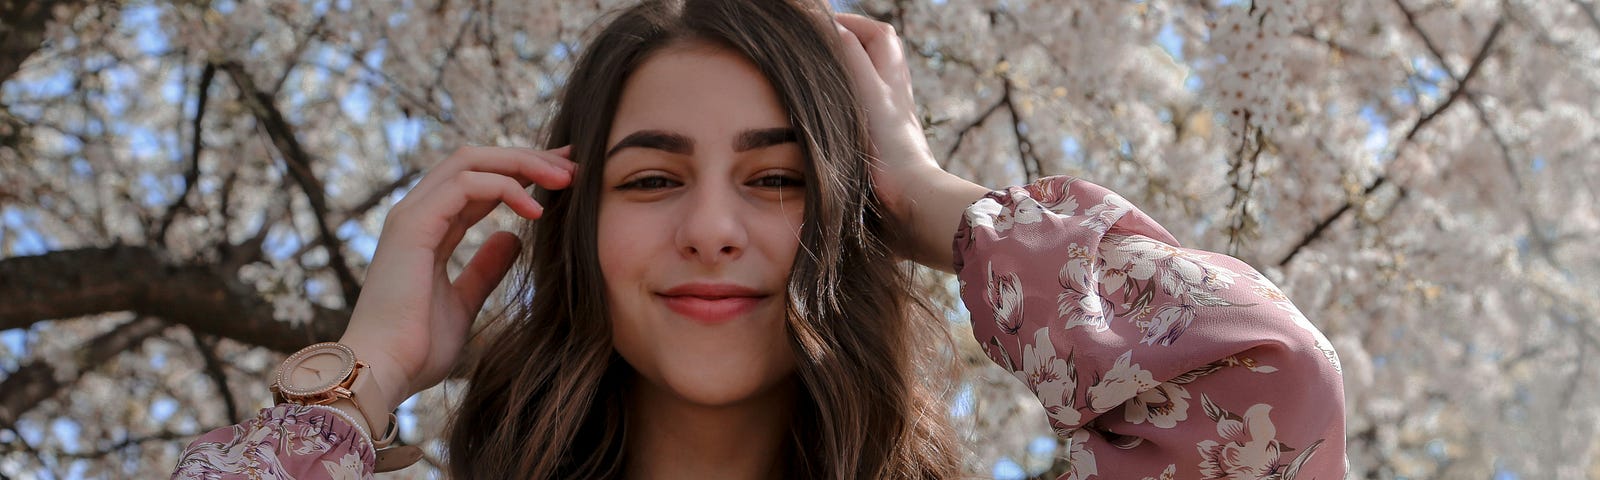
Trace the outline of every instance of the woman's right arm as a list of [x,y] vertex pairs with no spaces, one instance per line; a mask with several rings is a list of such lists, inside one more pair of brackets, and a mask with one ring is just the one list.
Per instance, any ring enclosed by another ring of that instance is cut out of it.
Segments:
[[243,424],[220,428],[201,436],[184,451],[173,478],[259,478],[256,473],[279,473],[281,478],[370,478],[375,460],[369,432],[387,432],[387,414],[412,394],[439,383],[458,360],[467,334],[485,300],[509,271],[520,249],[520,240],[508,231],[491,234],[453,282],[445,267],[467,231],[502,203],[529,221],[541,217],[543,209],[526,190],[531,184],[550,190],[567,188],[577,166],[566,158],[570,149],[540,150],[520,148],[466,147],[435,167],[388,213],[361,293],[341,342],[371,367],[363,372],[371,386],[358,392],[359,409],[347,400],[324,406],[276,405]]

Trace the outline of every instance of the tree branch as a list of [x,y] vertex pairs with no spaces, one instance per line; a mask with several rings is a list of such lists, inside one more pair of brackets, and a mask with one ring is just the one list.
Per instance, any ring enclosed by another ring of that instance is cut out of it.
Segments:
[[981,126],[996,112],[1006,105],[1006,98],[1002,97],[971,122],[957,130],[954,141],[941,161],[941,169],[947,169],[948,165],[964,142],[968,134],[972,131]]
[[1030,182],[1044,176],[1042,161],[1038,156],[1035,147],[1024,131],[1022,116],[1014,101],[1014,86],[1008,77],[1002,75],[1003,84],[1002,101],[1012,117],[1013,131],[1020,161],[1023,167],[1026,180]]
[[244,419],[237,407],[235,396],[227,381],[227,376],[224,370],[224,363],[216,354],[217,339],[213,336],[196,333],[191,328],[190,333],[196,348],[204,360],[204,369],[220,392],[230,422],[239,423]]
[[[1356,198],[1345,203],[1333,212],[1325,216],[1278,262],[1278,267],[1284,267],[1291,261],[1306,247],[1321,237],[1330,226],[1355,206]],[[1363,190],[1362,198],[1369,196],[1388,181],[1386,176],[1379,176]]]
[[234,282],[227,268],[209,265],[176,265],[164,260],[165,255],[152,247],[118,246],[57,251],[35,256],[0,259],[0,330],[26,327],[37,322],[111,312],[131,311],[184,325],[199,333],[214,335],[282,352],[292,352],[308,344],[338,339],[347,325],[349,312],[312,305],[312,319],[299,326],[274,318],[274,305],[251,287]]
[[[1486,36],[1468,68],[1467,72],[1456,80],[1456,85],[1444,102],[1429,112],[1423,115],[1414,123],[1395,150],[1397,153],[1412,141],[1419,132],[1434,119],[1451,106],[1460,97],[1467,94],[1468,83],[1475,77],[1486,60],[1506,22],[1505,17],[1501,16]],[[1290,262],[1306,247],[1321,237],[1331,225],[1351,210],[1360,199],[1349,200],[1331,213],[1323,217],[1278,263],[1281,268]],[[1452,78],[1456,78],[1441,54],[1432,41],[1421,29],[1415,14],[1405,6],[1401,0],[1395,0],[1396,6],[1402,11],[1411,27],[1437,59],[1442,67]],[[1364,188],[1363,197],[1367,196],[1388,181],[1388,174],[1384,173],[1375,178],[1373,183]],[[1401,185],[1401,194],[1406,192]]]
[[[356,219],[364,215],[368,211],[375,207],[391,194],[410,183],[423,173],[420,169],[407,168],[400,176],[391,182],[370,192],[367,198],[344,213],[335,223],[341,223]],[[318,244],[303,244],[294,252],[288,256],[297,260],[318,246]]]
[[291,52],[284,60],[285,68],[273,83],[271,90],[272,93],[280,92],[285,82],[298,64],[298,60],[310,45],[321,33],[326,23],[327,16],[318,16],[307,34],[299,41]]
[[20,70],[20,65],[42,47],[48,25],[58,18],[57,12],[64,13],[63,17],[72,17],[82,6],[82,0],[43,0],[33,1],[11,0],[0,0],[0,11],[5,11],[6,15],[0,19],[0,85],[2,85]]
[[[1493,26],[1470,64],[1466,73],[1456,80],[1456,86],[1444,102],[1427,114],[1419,118],[1403,138],[1408,142],[1425,126],[1441,113],[1448,109],[1457,99],[1467,92],[1467,83],[1474,78],[1487,57],[1506,22],[1505,17],[1500,17]],[[1408,23],[1430,51],[1439,61],[1442,69],[1454,78],[1454,74],[1445,62],[1444,58],[1432,41],[1423,31],[1417,21],[1415,14],[1405,7],[1402,1],[1396,0],[1396,5],[1404,14]]]
[[202,72],[197,93],[197,109],[191,127],[192,133],[189,158],[189,167],[184,176],[184,189],[167,209],[160,221],[154,237],[157,242],[164,242],[167,231],[179,212],[185,208],[186,200],[198,182],[200,170],[199,159],[202,147],[202,126],[207,107],[209,88],[212,84],[216,73],[216,64],[207,62]]
[[[35,360],[23,366],[0,382],[0,425],[10,428],[21,415],[76,381],[85,372],[93,369],[123,352],[134,349],[146,338],[157,334],[168,325],[152,317],[145,316],[122,324],[92,339],[82,348],[75,351],[73,365],[51,365],[42,360]],[[57,370],[72,369],[70,375],[58,375]]]
[[282,113],[276,107],[270,94],[257,89],[252,78],[240,63],[230,61],[221,65],[239,87],[245,104],[251,109],[257,120],[266,131],[285,162],[289,175],[297,184],[307,199],[317,224],[318,240],[328,252],[328,262],[341,286],[346,307],[354,306],[359,294],[360,286],[345,258],[342,247],[329,221],[325,187],[315,175],[310,154],[305,150],[296,137],[291,126]]

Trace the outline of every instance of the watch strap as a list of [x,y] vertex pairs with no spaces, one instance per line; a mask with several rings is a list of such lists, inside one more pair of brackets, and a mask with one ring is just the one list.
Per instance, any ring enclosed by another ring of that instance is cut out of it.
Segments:
[[385,448],[376,451],[376,458],[374,466],[375,473],[389,472],[404,468],[413,464],[422,458],[423,452],[419,447],[408,445]]

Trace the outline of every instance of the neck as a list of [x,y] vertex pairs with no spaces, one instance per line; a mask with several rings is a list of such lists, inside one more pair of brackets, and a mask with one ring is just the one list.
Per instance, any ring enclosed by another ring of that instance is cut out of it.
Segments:
[[757,397],[729,405],[709,406],[692,404],[635,376],[629,392],[625,478],[657,480],[692,479],[782,479],[784,442],[790,434],[789,420],[792,416],[796,384],[791,380]]

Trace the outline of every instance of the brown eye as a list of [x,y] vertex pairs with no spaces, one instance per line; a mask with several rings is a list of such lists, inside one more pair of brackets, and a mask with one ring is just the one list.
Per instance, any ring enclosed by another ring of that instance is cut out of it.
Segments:
[[803,178],[778,174],[773,174],[761,177],[749,183],[749,185],[762,188],[773,188],[771,189],[802,187],[806,184]]
[[648,176],[636,179],[615,187],[618,190],[658,190],[680,186],[680,182],[675,181],[663,176]]

